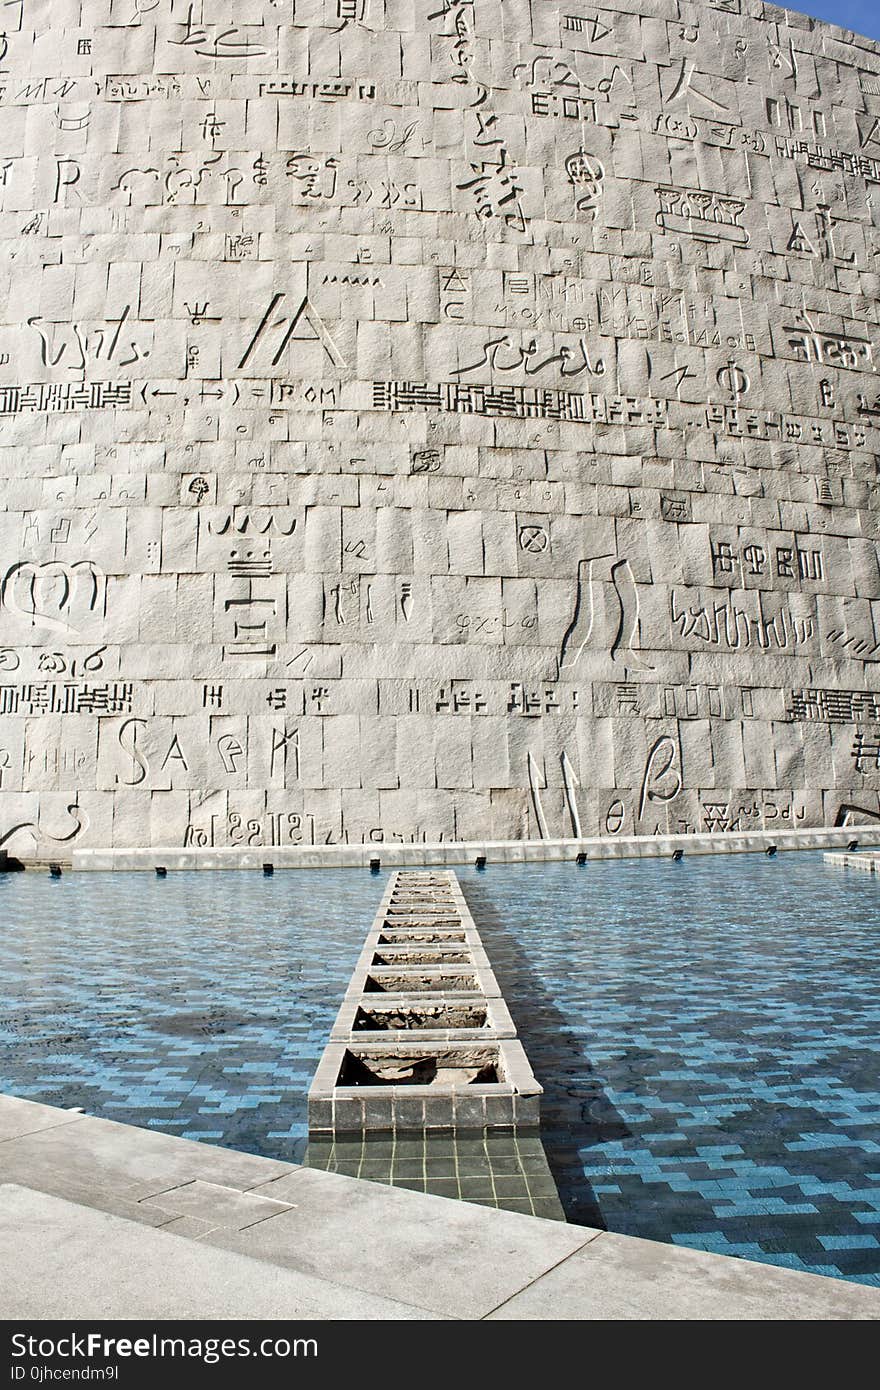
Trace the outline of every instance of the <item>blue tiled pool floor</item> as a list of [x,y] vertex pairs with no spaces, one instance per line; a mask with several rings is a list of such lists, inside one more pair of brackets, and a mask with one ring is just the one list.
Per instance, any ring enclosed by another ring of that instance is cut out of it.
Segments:
[[182,873],[160,880],[144,873],[66,875],[61,881],[34,874],[0,875],[0,1090],[124,1122],[299,1162],[307,1145],[306,1094],[385,881],[350,871],[322,871],[319,878],[293,873],[266,878],[253,873]]
[[796,854],[772,860],[752,855],[689,860],[529,866],[462,874],[465,892],[545,1097],[543,1138],[569,1219],[630,1234],[880,1285],[880,889],[870,880],[824,868],[820,855]]
[[[461,870],[463,886],[534,1069],[545,1087],[543,1140],[569,1221],[880,1285],[879,887],[872,877],[826,869],[819,854],[655,860]],[[306,1154],[306,1092],[387,878],[358,870],[279,873],[269,880],[252,873],[134,874],[0,875],[0,1090],[110,1118],[296,1162]]]

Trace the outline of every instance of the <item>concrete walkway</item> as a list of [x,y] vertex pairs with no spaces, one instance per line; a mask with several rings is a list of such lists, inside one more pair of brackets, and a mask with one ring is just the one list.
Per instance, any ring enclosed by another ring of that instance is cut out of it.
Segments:
[[201,1144],[4,1096],[0,1098],[0,1247],[11,1255],[0,1267],[0,1316],[9,1319],[85,1318],[412,1319],[875,1319],[880,1317],[880,1292],[867,1287],[397,1189]]
[[[169,870],[260,870],[269,862],[274,869],[355,867],[365,869],[378,860],[383,870],[395,867],[436,867],[472,864],[480,857],[488,864],[575,862],[580,854],[588,860],[671,856],[678,851],[685,856],[725,853],[835,849],[880,847],[880,824],[869,825],[788,829],[784,825],[762,830],[658,835],[585,837],[581,839],[447,842],[420,844],[380,843],[360,844],[310,845],[252,849],[238,847],[210,848],[163,846],[135,849],[100,848],[72,850],[68,860],[56,854],[58,863],[68,863],[76,871],[140,870],[153,872],[158,865]],[[47,861],[35,858],[24,861],[29,868]]]

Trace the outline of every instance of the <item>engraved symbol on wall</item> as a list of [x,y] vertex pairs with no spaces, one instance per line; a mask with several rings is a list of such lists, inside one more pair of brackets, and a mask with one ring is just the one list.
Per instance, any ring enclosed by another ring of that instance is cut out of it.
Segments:
[[339,32],[344,29],[350,24],[354,24],[360,27],[367,27],[365,23],[369,6],[369,0],[336,0],[336,16],[340,23],[338,27],[334,32]]
[[413,586],[411,581],[405,580],[399,580],[398,603],[400,615],[404,622],[409,622],[411,619],[414,600],[413,595]]
[[87,108],[84,112],[68,114],[63,112],[59,104],[55,109],[55,122],[59,130],[64,133],[83,132],[88,129],[91,118],[91,111]]
[[872,341],[854,334],[822,330],[815,327],[809,314],[804,312],[796,316],[795,325],[783,325],[783,332],[792,334],[787,343],[797,361],[849,370],[874,371]]
[[520,370],[527,376],[533,376],[548,368],[558,366],[560,376],[571,377],[588,372],[601,376],[605,374],[606,366],[603,357],[591,360],[585,339],[580,337],[575,348],[566,343],[545,356],[541,355],[537,338],[533,338],[518,346],[508,334],[498,338],[491,338],[482,345],[483,356],[479,360],[450,370],[450,376],[463,376],[487,366],[492,373],[510,372]]
[[206,479],[200,476],[195,476],[188,484],[187,491],[193,495],[197,505],[201,503],[211,490],[209,484]]
[[291,536],[296,529],[297,519],[291,516],[288,510],[280,508],[271,509],[263,509],[241,513],[236,509],[232,512],[226,512],[218,524],[214,518],[208,518],[208,531],[218,535],[225,535],[231,528],[243,535],[253,531],[265,535],[268,531],[273,530],[286,537]]
[[592,16],[568,15],[562,16],[562,30],[568,33],[584,34],[588,43],[595,44],[612,33],[612,29],[601,21],[597,13]]
[[503,218],[506,225],[516,231],[525,232],[529,225],[520,197],[524,192],[523,186],[518,183],[518,170],[510,163],[507,149],[503,146],[497,153],[497,161],[470,162],[470,167],[476,177],[454,185],[457,190],[470,190],[475,204],[474,211],[480,219]]
[[606,813],[604,821],[604,827],[607,834],[612,836],[620,833],[624,826],[626,818],[626,809],[623,802],[619,797],[615,797],[610,804]]
[[468,272],[454,268],[440,273],[441,307],[444,317],[454,321],[464,321],[465,309],[470,291]]
[[290,769],[293,780],[298,782],[300,778],[300,742],[298,726],[288,730],[286,724],[280,728],[273,726],[271,733],[270,768],[270,777],[274,783],[277,778],[281,786],[287,786],[288,770]]
[[[67,350],[72,349],[65,365],[68,370],[85,373],[87,368],[105,363],[125,367],[149,356],[150,349],[142,346],[135,337],[127,337],[131,324],[127,329],[125,338],[119,341],[132,307],[126,304],[119,318],[104,320],[103,325],[86,332],[77,321],[69,325],[59,321],[49,321],[46,327],[39,326],[45,321],[39,315],[30,317],[26,322],[39,334],[42,365],[52,368],[61,364]],[[59,336],[61,340],[56,352],[56,340]]]
[[528,553],[535,554],[541,553],[548,549],[549,543],[549,535],[545,527],[533,524],[522,525],[519,531],[519,545],[522,550]]
[[232,734],[224,734],[217,740],[217,747],[225,772],[232,774],[238,771],[238,759],[246,757],[244,748],[238,738]]
[[613,662],[622,657],[625,663],[638,669],[649,670],[653,669],[637,652],[634,645],[639,632],[639,617],[640,609],[638,593],[633,573],[629,561],[625,559],[612,566],[611,580],[619,610],[618,625],[609,651]]
[[869,732],[858,730],[855,734],[851,750],[855,772],[862,774],[880,770],[880,729],[875,728]]
[[[547,781],[546,770],[541,769],[531,749],[527,755],[527,770],[533,810],[540,837],[543,841],[551,838],[541,792],[547,789]],[[577,793],[580,783],[573,763],[565,749],[560,756],[564,799],[571,827],[571,838],[582,839],[582,832]]]
[[660,495],[660,515],[663,520],[678,523],[684,523],[692,521],[692,502],[689,494],[677,495]]
[[[237,27],[222,27],[216,24],[202,25],[194,22],[193,13],[196,6],[190,2],[187,11],[186,22],[175,26],[184,30],[183,38],[166,40],[175,46],[190,47],[200,56],[218,59],[240,59],[266,55],[267,50]],[[258,26],[245,26],[253,29]]]
[[576,206],[578,210],[587,214],[589,220],[594,220],[601,195],[605,174],[604,167],[598,159],[582,149],[565,159],[565,168],[570,182],[577,191]]
[[328,201],[333,199],[337,190],[339,162],[335,158],[329,157],[323,160],[314,159],[309,153],[296,153],[288,158],[286,166],[286,175],[300,185],[299,193],[302,197],[312,200],[322,199]]
[[791,235],[786,245],[786,251],[812,255],[816,254],[815,249],[799,221],[793,220]]
[[281,313],[281,317],[273,318],[286,296],[284,292],[277,292],[272,298],[257,328],[237,365],[241,371],[264,344],[272,355],[269,364],[273,369],[278,366],[292,342],[308,343],[319,342],[335,367],[344,368],[347,364],[320,316],[310,303],[308,296],[304,296],[293,314]]
[[117,774],[115,779],[117,784],[132,786],[140,785],[146,778],[149,770],[149,763],[145,755],[138,746],[139,731],[146,728],[147,720],[139,718],[129,718],[118,729],[117,737],[120,748],[131,758],[131,777],[121,777]]
[[[625,665],[644,670],[653,669],[634,647],[639,631],[640,604],[634,574],[627,558],[610,564],[608,578],[614,593],[611,608],[614,633],[609,645],[609,655],[612,661],[622,660]],[[597,616],[597,589],[600,582],[594,567],[613,558],[608,554],[579,561],[574,611],[572,619],[562,641],[560,652],[560,670],[574,666],[592,638]]]
[[852,803],[842,802],[839,807],[834,822],[835,828],[867,823],[872,824],[880,822],[880,810],[871,809],[856,805]]
[[731,396],[734,402],[749,391],[751,382],[748,374],[734,360],[728,360],[727,364],[716,373],[716,382],[722,390]]
[[591,637],[595,620],[596,598],[593,577],[593,567],[598,562],[612,557],[608,555],[580,560],[578,568],[575,603],[572,619],[562,641],[560,653],[560,670],[575,665]]
[[[82,193],[74,187],[80,181],[82,170],[77,160],[56,158],[56,174],[53,200],[56,204],[60,201],[62,190],[66,188],[72,188],[78,201],[82,201]],[[35,215],[42,218],[42,212]],[[27,231],[28,227],[22,230]]]
[[50,841],[57,844],[69,843],[89,828],[89,815],[75,802],[66,807],[67,814],[74,822],[74,827],[66,833],[56,835],[43,828],[40,816],[37,821],[21,822],[0,835],[0,847],[6,844],[14,835],[23,830],[31,830],[35,841]]
[[694,61],[685,57],[676,62],[662,66],[669,75],[667,82],[668,90],[664,90],[664,83],[661,77],[660,86],[661,94],[664,104],[671,103],[679,96],[691,93],[705,101],[718,111],[726,111],[730,108],[711,94],[713,84],[711,76],[696,72]]
[[[125,775],[115,774],[115,785],[133,787],[142,785],[151,773],[151,758],[141,744],[141,739],[148,727],[148,722],[145,718],[132,717],[125,720],[116,731],[116,737],[119,748],[130,760],[130,766],[126,764]],[[169,777],[173,774],[176,765],[178,771],[189,772],[190,768],[179,736],[176,732],[172,732],[163,757],[159,763],[159,773],[169,770]],[[159,752],[153,738],[152,742],[154,755]]]
[[142,207],[159,205],[162,201],[161,175],[158,168],[151,166],[144,167],[132,166],[121,174],[116,184],[112,186],[111,192],[119,191],[127,197],[127,206],[136,205]]
[[28,619],[32,627],[43,626],[65,636],[78,636],[79,628],[70,618],[75,617],[85,620],[88,614],[98,612],[103,617],[106,611],[106,577],[90,559],[71,564],[60,561],[20,561],[8,570],[0,588],[0,601],[13,614]]
[[638,829],[648,807],[655,802],[663,804],[670,802],[681,792],[683,786],[682,757],[679,739],[664,734],[656,740],[647,756],[640,789],[636,821]]
[[665,233],[684,234],[703,241],[727,241],[744,247],[749,241],[749,232],[739,224],[746,205],[742,200],[713,192],[660,185],[656,189],[659,202],[659,210],[656,215],[656,223]]
[[786,246],[786,250],[801,255],[818,256],[822,259],[852,265],[855,261],[855,251],[843,256],[836,245],[834,231],[836,223],[828,204],[818,203],[814,216],[815,229],[811,240],[802,222],[792,219],[792,231]]
[[[413,121],[399,128],[395,120],[387,118],[382,123],[381,128],[371,130],[368,135],[368,142],[373,149],[381,149],[390,154],[400,153],[411,140],[418,127],[418,121]],[[427,148],[429,142],[421,138],[422,149]]]
[[411,466],[410,470],[412,474],[439,472],[442,462],[442,453],[437,449],[416,450],[412,455]]

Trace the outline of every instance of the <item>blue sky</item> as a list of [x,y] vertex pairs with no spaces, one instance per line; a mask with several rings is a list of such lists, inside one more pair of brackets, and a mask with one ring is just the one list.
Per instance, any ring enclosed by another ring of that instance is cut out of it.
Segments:
[[803,3],[791,3],[788,7],[880,40],[880,3],[876,0],[803,0]]

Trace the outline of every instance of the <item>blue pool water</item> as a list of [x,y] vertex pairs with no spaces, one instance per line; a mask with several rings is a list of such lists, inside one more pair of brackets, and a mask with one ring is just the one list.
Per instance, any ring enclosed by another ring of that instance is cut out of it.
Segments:
[[[462,869],[462,883],[534,1069],[545,1087],[543,1140],[570,1221],[880,1285],[880,1141],[878,888],[872,876],[828,870],[818,854],[617,862]],[[306,1091],[387,877],[344,870],[277,874],[269,880],[252,873],[148,875],[0,875],[0,1089],[111,1118],[297,1161],[306,1149]]]
[[757,855],[597,863],[578,870],[570,865],[527,866],[464,875],[465,892],[535,1072],[545,1087],[543,1140],[569,1219],[630,1234],[880,1285],[880,892],[872,876],[826,868],[820,854],[798,854],[772,859]]
[[60,881],[32,873],[0,876],[0,1090],[66,1107],[80,1106],[91,1114],[298,1162],[304,1154],[307,1138],[306,1094],[385,884],[377,877],[344,870],[262,876],[255,873],[179,873],[160,880],[146,873],[65,875]]

